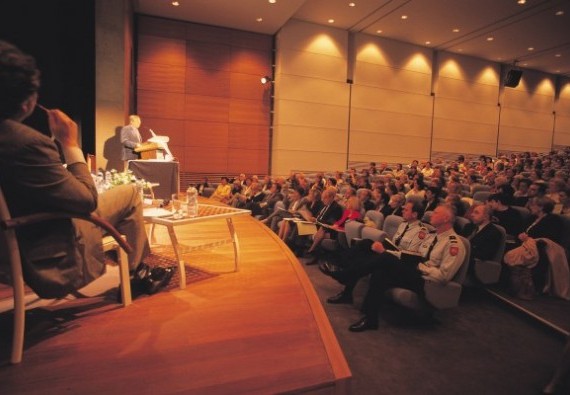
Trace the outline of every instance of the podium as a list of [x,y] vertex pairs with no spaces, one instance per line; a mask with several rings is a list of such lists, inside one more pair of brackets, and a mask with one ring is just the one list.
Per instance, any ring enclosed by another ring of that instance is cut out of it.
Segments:
[[140,154],[141,159],[145,160],[150,159],[157,159],[158,157],[157,152],[163,148],[158,144],[153,142],[145,142],[140,145],[140,146],[135,148],[134,151]]

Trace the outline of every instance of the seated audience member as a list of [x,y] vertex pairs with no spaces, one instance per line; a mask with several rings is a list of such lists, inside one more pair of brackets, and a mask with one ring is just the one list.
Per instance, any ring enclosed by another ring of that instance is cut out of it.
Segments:
[[518,182],[517,188],[513,195],[513,205],[522,207],[526,206],[529,198],[528,195],[529,188],[531,184],[531,180],[527,178],[521,178]]
[[363,211],[365,212],[369,210],[374,210],[375,206],[375,204],[371,199],[372,197],[371,190],[362,188],[357,191],[357,196],[360,201],[360,205],[361,205]]
[[198,195],[202,196],[204,192],[204,189],[209,187],[208,177],[204,177],[204,178],[203,182],[198,184],[197,187]]
[[446,204],[447,204],[453,207],[455,212],[456,216],[462,217],[466,214],[467,210],[466,204],[461,200],[461,196],[457,194],[448,194],[444,200]]
[[[300,218],[309,221],[314,221],[324,206],[324,205],[321,199],[321,189],[315,188],[310,190],[307,196],[303,201],[302,206],[298,211],[302,217]],[[282,221],[280,226],[278,236],[283,240],[289,239],[291,230],[294,225],[291,221]]]
[[475,259],[484,260],[489,260],[493,258],[497,252],[500,246],[501,233],[491,222],[492,209],[489,205],[478,203],[474,207],[470,215],[472,225],[468,232],[468,238],[471,244],[470,271],[474,270],[473,269]]
[[284,198],[281,192],[282,188],[281,184],[274,182],[271,186],[268,192],[260,203],[256,205],[252,205],[251,211],[253,215],[261,215],[261,220],[267,217],[275,210],[275,204],[279,201],[283,201]]
[[492,208],[492,222],[496,223],[504,228],[510,239],[515,239],[522,231],[524,223],[519,212],[508,205],[509,199],[507,196],[500,194],[493,194],[489,196],[487,203]]
[[289,193],[287,197],[284,201],[286,209],[280,210],[275,211],[262,221],[264,223],[270,227],[275,233],[279,234],[279,225],[283,218],[300,217],[302,216],[297,212],[303,207],[304,202],[303,197],[304,189],[300,188],[295,189],[290,189]]
[[[336,192],[334,188],[329,188],[322,192],[321,199],[324,206],[314,220],[318,224],[332,225],[340,219],[343,215],[343,209],[341,205],[335,200],[336,196]],[[296,248],[299,240],[293,240],[292,245]],[[316,263],[318,257],[315,256],[313,260],[306,264]],[[315,250],[313,249],[311,253]]]
[[349,327],[349,331],[358,332],[378,328],[378,313],[380,302],[388,289],[396,287],[408,289],[423,297],[426,280],[444,284],[452,280],[464,261],[465,255],[465,246],[453,229],[455,216],[452,207],[445,205],[440,205],[435,210],[431,218],[431,224],[435,227],[436,236],[428,242],[422,243],[419,250],[421,256],[420,260],[400,260],[395,256],[386,255],[381,265],[376,265],[370,279],[369,288],[364,300],[363,307],[364,316],[357,322]]
[[257,211],[257,209],[266,196],[262,191],[262,187],[258,182],[254,182],[251,186],[251,190],[250,194],[242,204],[240,207],[243,207],[252,211],[252,215],[256,215],[253,210]]
[[[323,239],[328,238],[336,238],[338,235],[338,231],[344,231],[344,227],[347,221],[360,219],[362,218],[360,201],[355,195],[348,200],[341,217],[329,227],[321,226],[313,236],[313,242],[307,253],[311,255],[315,254],[316,250],[320,245]],[[316,263],[314,259],[311,263]]]
[[425,192],[424,209],[422,213],[422,217],[427,211],[432,212],[440,203],[440,197],[441,189],[437,187],[429,186],[431,187],[426,188]]
[[399,226],[391,242],[400,249],[398,251],[386,249],[382,242],[367,240],[360,241],[335,260],[335,265],[328,263],[321,264],[319,268],[323,273],[330,276],[346,287],[340,293],[327,299],[327,303],[336,304],[346,303],[351,304],[353,300],[353,291],[359,279],[371,273],[376,266],[381,265],[387,255],[393,256],[402,261],[413,258],[408,255],[417,253],[423,243],[429,242],[434,237],[418,218],[421,213],[422,205],[418,202],[407,202],[404,206],[402,215],[404,220]]
[[376,167],[376,163],[374,162],[370,162],[370,166],[368,170],[370,174],[374,175],[378,174],[378,169]]
[[372,209],[379,211],[385,206],[388,204],[390,198],[388,194],[386,192],[386,188],[381,186],[377,186],[372,189],[371,196],[371,198],[374,204],[374,208]]
[[[152,270],[142,262],[150,250],[145,231],[140,195],[134,185],[117,186],[98,196],[97,191],[78,142],[78,125],[59,109],[46,109],[38,104],[38,92],[40,88],[40,73],[33,58],[7,42],[0,41],[0,169],[0,182],[9,210],[13,216],[22,216],[42,212],[69,212],[88,215],[92,211],[109,222],[125,237],[134,250],[128,257],[129,268],[134,272],[133,289],[153,293],[167,284],[172,276],[173,269]],[[41,298],[59,298],[90,283],[105,273],[105,260],[102,245],[102,230],[88,222],[74,219],[60,219],[20,228],[18,234],[25,281]],[[44,134],[21,123],[32,114],[37,107],[46,113],[50,131],[62,150],[61,156],[55,141]],[[61,162],[63,157],[66,167]]]
[[229,182],[228,178],[224,176],[225,177],[221,177],[221,181],[219,185],[218,185],[213,193],[210,197],[210,199],[216,200],[221,202],[226,203],[229,201],[230,195],[232,188],[229,184],[228,182]]
[[412,186],[410,190],[405,194],[406,199],[417,196],[422,200],[425,198],[425,186],[423,181],[423,177],[415,177],[412,181]]
[[393,170],[393,174],[395,178],[399,178],[403,175],[405,174],[405,169],[404,171],[403,167],[401,163],[397,163],[399,164],[396,164],[396,168]]
[[519,240],[524,242],[526,238],[531,237],[535,239],[540,238],[547,238],[559,244],[561,243],[563,224],[560,217],[552,213],[554,206],[554,202],[550,199],[546,197],[539,197],[529,200],[529,207],[532,216],[524,231],[518,235]]
[[383,207],[380,211],[384,216],[385,219],[389,215],[395,215],[402,216],[402,212],[403,208],[402,208],[405,202],[405,198],[403,194],[397,193],[390,197],[390,199],[387,205]]
[[567,189],[560,191],[559,196],[560,194],[560,203],[555,205],[555,207],[553,211],[553,213],[563,215],[570,215],[570,189]]
[[422,173],[424,177],[430,177],[433,175],[434,171],[434,170],[432,167],[432,163],[429,161],[428,160],[425,164],[425,165],[421,170],[421,175]]
[[547,192],[545,196],[552,200],[556,204],[560,204],[560,192],[565,190],[566,184],[564,180],[559,178],[552,178],[548,183],[548,187]]

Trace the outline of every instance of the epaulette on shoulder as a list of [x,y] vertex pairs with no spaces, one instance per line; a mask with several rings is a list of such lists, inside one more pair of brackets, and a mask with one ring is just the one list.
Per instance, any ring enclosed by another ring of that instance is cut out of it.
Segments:
[[458,242],[457,236],[455,235],[449,235],[449,240],[452,242]]

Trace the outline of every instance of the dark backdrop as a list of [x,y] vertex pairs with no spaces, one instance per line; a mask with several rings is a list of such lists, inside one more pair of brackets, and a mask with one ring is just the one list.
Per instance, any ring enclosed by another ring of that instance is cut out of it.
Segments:
[[[39,102],[49,108],[60,108],[77,122],[81,131],[82,147],[85,152],[95,152],[95,0],[27,0],[19,2],[13,1],[0,3],[0,39],[11,42],[25,52],[35,57],[42,74],[42,86],[40,92]],[[25,122],[47,134],[47,123],[43,111],[37,111]]]

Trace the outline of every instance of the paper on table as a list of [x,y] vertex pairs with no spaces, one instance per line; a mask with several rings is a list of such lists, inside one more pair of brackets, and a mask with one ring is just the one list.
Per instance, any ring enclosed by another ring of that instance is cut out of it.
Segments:
[[158,207],[151,207],[149,208],[144,208],[143,211],[143,217],[162,217],[172,215],[172,212],[166,209]]

